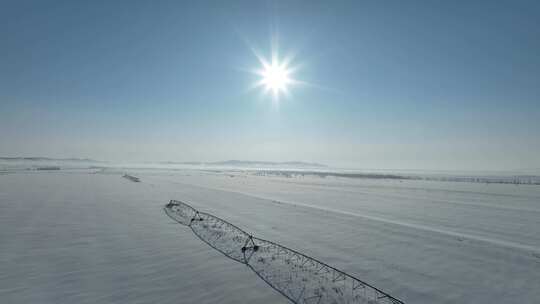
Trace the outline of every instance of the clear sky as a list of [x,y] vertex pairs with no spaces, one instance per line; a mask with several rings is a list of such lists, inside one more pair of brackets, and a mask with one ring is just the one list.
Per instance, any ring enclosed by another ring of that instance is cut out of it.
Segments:
[[[146,161],[211,161],[231,159],[279,161],[292,160],[315,161],[335,166],[366,168],[487,170],[540,168],[540,1],[252,1],[124,1],[3,1],[0,5],[0,156],[88,157],[105,160]],[[261,67],[254,50],[269,58],[271,50],[271,36],[278,42],[281,56],[295,54],[292,64],[297,68],[291,76],[302,82],[289,86],[290,95],[277,100],[253,86],[261,77],[250,72]]]

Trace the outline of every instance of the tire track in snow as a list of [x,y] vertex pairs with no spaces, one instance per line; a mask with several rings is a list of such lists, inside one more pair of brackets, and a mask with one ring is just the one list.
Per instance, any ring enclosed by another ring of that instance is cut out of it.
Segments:
[[319,206],[310,205],[305,203],[285,201],[257,195],[250,193],[216,187],[211,187],[176,181],[172,181],[167,179],[160,179],[170,183],[190,186],[205,189],[233,193],[270,202],[270,203],[274,204],[277,202],[288,205],[293,206],[306,208],[361,218],[409,228],[419,230],[431,232],[453,237],[459,239],[466,239],[480,242],[502,247],[521,250],[535,256],[540,254],[540,247],[532,245],[528,245],[516,242],[509,241],[466,233],[419,224],[411,223],[393,219],[390,219],[378,216],[362,214],[344,210],[335,209]]

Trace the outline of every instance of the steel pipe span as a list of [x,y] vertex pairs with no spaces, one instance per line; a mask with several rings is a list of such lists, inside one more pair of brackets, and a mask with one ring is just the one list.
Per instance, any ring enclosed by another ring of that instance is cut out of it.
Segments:
[[355,277],[326,264],[314,258],[273,242],[255,237],[234,225],[220,218],[204,212],[200,212],[184,202],[172,200],[163,208],[167,215],[179,223],[189,227],[198,238],[226,256],[245,265],[253,271],[270,286],[295,304],[358,304],[362,303],[377,304],[402,304],[404,303],[373,286]]

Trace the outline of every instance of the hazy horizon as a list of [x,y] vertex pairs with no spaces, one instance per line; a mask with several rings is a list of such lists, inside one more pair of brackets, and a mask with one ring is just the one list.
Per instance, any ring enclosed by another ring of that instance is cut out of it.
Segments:
[[[331,4],[324,1],[251,1],[182,3],[173,1],[154,3],[139,1],[92,2],[38,1],[4,1],[0,6],[0,32],[4,38],[0,58],[0,156],[43,156],[57,158],[87,158],[119,162],[164,161],[214,161],[237,160],[315,162],[335,167],[434,170],[510,170],[540,168],[540,4],[534,1],[408,2],[345,1]],[[285,85],[268,90],[268,83],[261,85],[261,58],[271,59],[273,55],[289,68],[291,80]]]

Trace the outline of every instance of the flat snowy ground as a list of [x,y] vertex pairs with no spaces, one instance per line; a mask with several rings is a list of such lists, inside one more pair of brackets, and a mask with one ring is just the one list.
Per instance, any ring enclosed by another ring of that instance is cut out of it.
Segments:
[[119,171],[90,172],[73,170],[50,172],[18,172],[0,175],[0,298],[2,303],[288,303],[285,299],[244,266],[225,257],[201,241],[186,227],[178,224],[165,215],[161,207],[171,199],[182,200],[201,210],[214,214],[261,238],[276,242],[314,257],[363,280],[408,303],[540,303],[540,186],[439,182],[306,177],[302,178],[266,177],[234,172],[129,170],[130,174],[141,178],[140,184],[122,178]]

